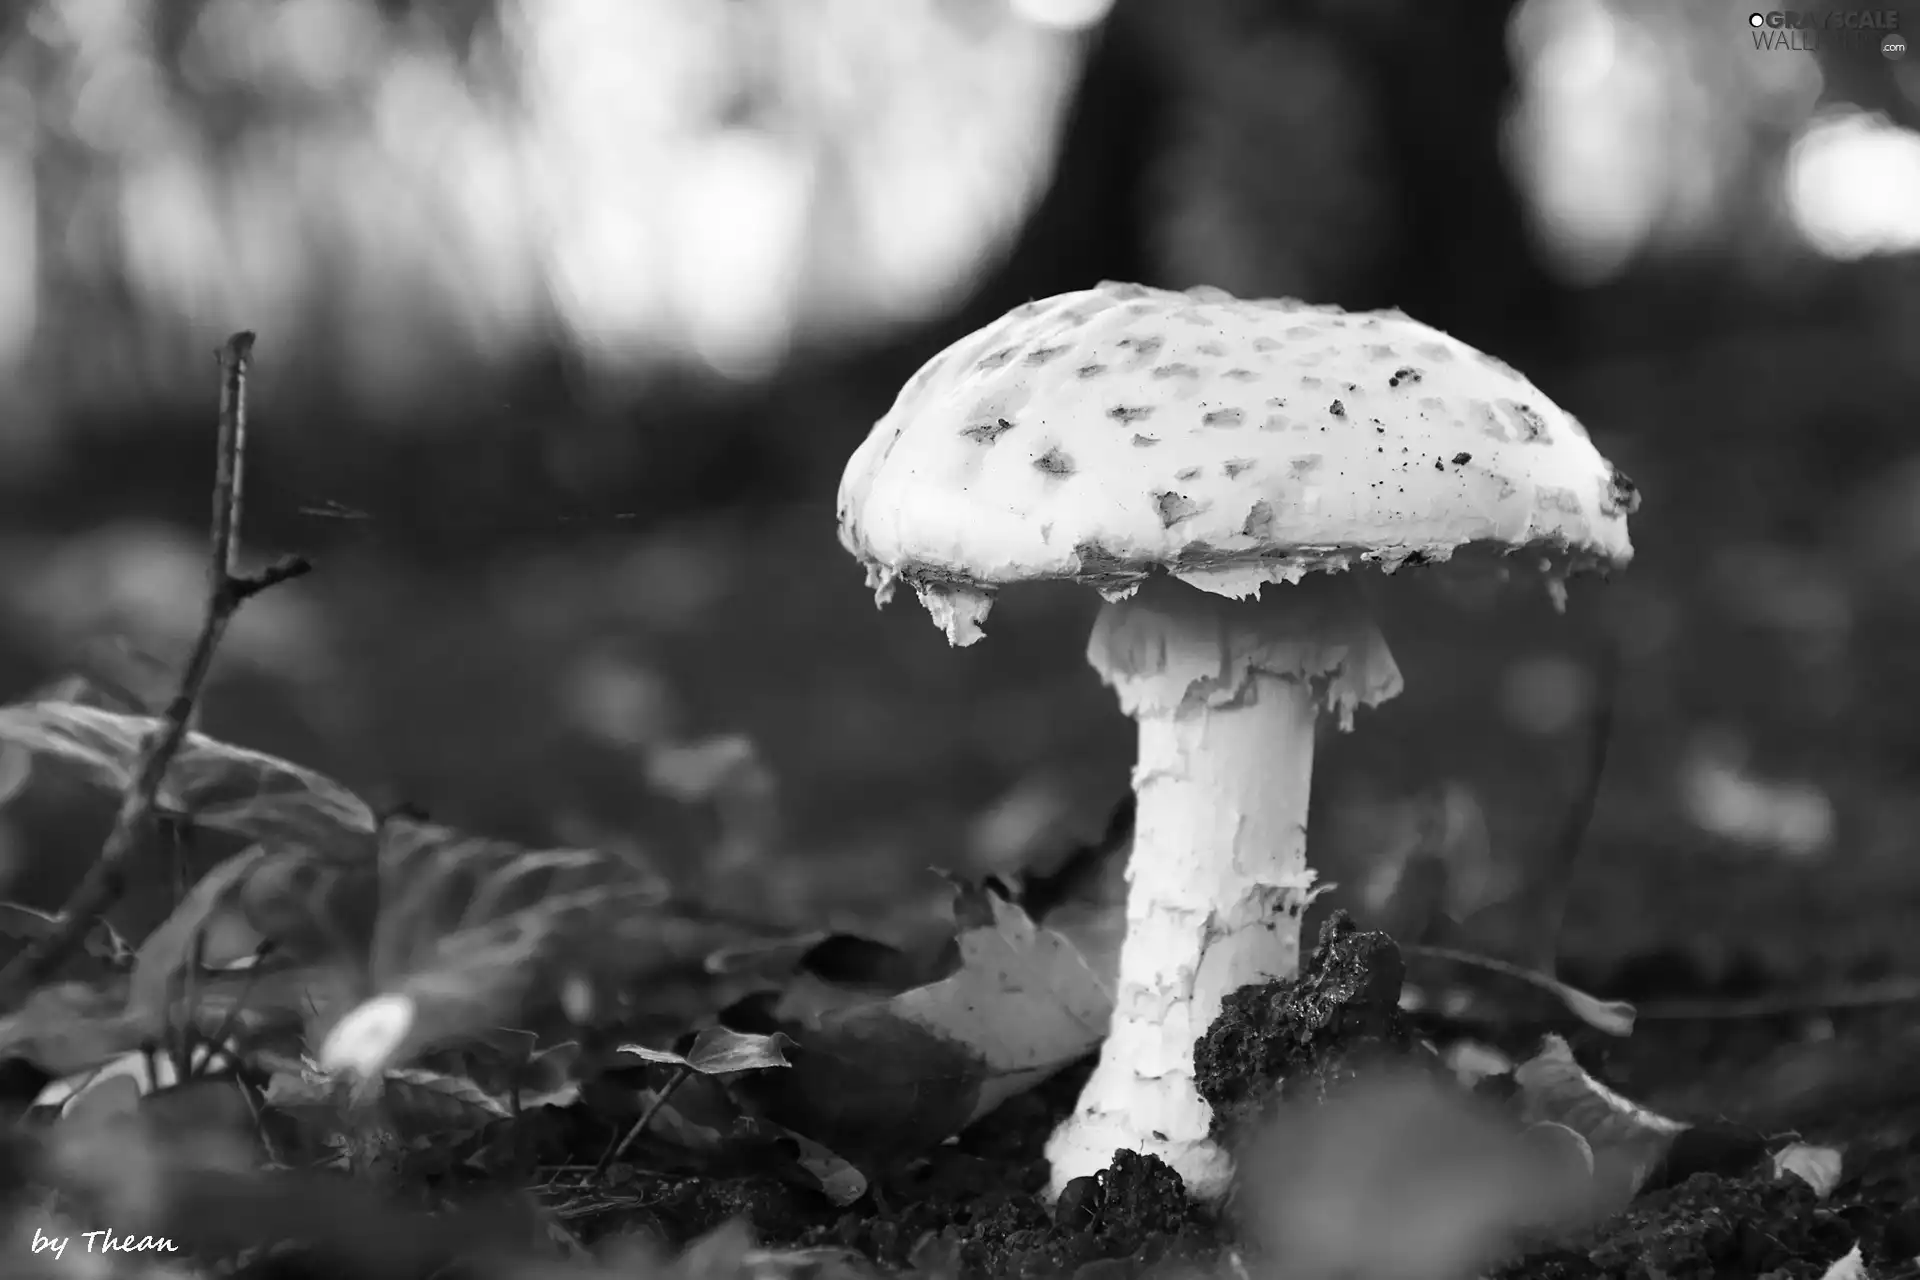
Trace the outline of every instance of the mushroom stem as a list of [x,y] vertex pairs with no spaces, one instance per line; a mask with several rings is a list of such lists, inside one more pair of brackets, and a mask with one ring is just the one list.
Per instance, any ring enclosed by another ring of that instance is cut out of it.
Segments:
[[1232,990],[1292,976],[1297,966],[1301,917],[1314,892],[1306,838],[1317,715],[1326,706],[1350,729],[1355,706],[1381,703],[1400,692],[1401,676],[1354,583],[1345,575],[1315,575],[1300,584],[1271,588],[1258,600],[1235,601],[1156,578],[1132,598],[1105,606],[1095,627],[1087,655],[1138,725],[1136,832],[1128,867],[1127,927],[1119,961],[1113,1018],[1097,1069],[1047,1149],[1055,1195],[1072,1179],[1107,1168],[1117,1148],[1153,1153],[1180,1173],[1195,1198],[1215,1200],[1227,1189],[1232,1162],[1210,1135],[1212,1112],[1195,1088],[1193,1049]]

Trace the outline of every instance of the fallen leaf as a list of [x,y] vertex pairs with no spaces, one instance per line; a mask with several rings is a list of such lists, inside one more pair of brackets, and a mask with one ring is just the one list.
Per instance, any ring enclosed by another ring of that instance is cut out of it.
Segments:
[[1111,990],[1125,933],[1126,867],[1132,852],[1136,813],[1135,798],[1130,790],[1115,808],[1102,835],[1095,841],[1075,847],[1055,866],[1039,874],[1033,870],[1006,877],[1018,882],[1017,901],[1035,920],[1070,940]]
[[1830,1195],[1840,1180],[1844,1166],[1841,1152],[1834,1148],[1795,1143],[1775,1152],[1771,1158],[1775,1178],[1790,1174],[1799,1178],[1813,1188],[1817,1198],[1824,1199]]
[[766,1011],[776,1027],[794,1038],[793,1070],[750,1078],[737,1085],[776,1121],[870,1165],[924,1151],[1091,1052],[1104,1037],[1112,1006],[1110,994],[1070,942],[1051,930],[1036,926],[1021,908],[990,888],[954,883],[957,967],[939,980],[883,998],[856,995],[834,1008],[814,986],[802,1008],[781,1000]]
[[794,1143],[798,1149],[798,1162],[801,1168],[813,1178],[829,1201],[837,1207],[846,1208],[861,1199],[866,1193],[869,1184],[866,1176],[844,1158],[822,1144],[804,1135],[770,1124],[767,1126]]
[[1528,1126],[1522,1133],[1523,1140],[1562,1161],[1571,1161],[1579,1165],[1590,1178],[1595,1170],[1595,1160],[1591,1145],[1584,1135],[1566,1125],[1550,1121],[1538,1121]]
[[[633,1088],[629,1068],[590,1081],[581,1097],[593,1115],[636,1120],[634,1131],[616,1150],[634,1141],[646,1147],[650,1166],[687,1167],[715,1177],[737,1172],[772,1173],[819,1191],[842,1208],[860,1199],[868,1188],[865,1176],[844,1157],[808,1135],[793,1131],[761,1115],[750,1114],[737,1095],[739,1076],[731,1071],[654,1074],[649,1084]],[[745,1057],[766,1060],[777,1046],[767,1043],[747,1056],[726,1048],[725,1055],[698,1054],[718,1068]],[[684,1056],[643,1049],[644,1056],[662,1066],[682,1065],[697,1054],[692,1049]]]
[[1833,1262],[1822,1275],[1822,1280],[1870,1280],[1860,1246],[1856,1241],[1848,1253]]
[[1547,1035],[1537,1055],[1514,1068],[1513,1077],[1518,1089],[1515,1100],[1523,1123],[1550,1122],[1561,1124],[1588,1140],[1594,1160],[1596,1185],[1611,1193],[1616,1202],[1625,1202],[1641,1189],[1679,1135],[1693,1127],[1644,1108],[1598,1082],[1578,1065],[1567,1042],[1558,1035]]

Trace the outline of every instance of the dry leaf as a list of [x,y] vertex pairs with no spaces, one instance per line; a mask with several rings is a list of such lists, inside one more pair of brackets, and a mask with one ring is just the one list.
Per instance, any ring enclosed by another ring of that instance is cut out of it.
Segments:
[[1597,1183],[1610,1189],[1617,1201],[1629,1198],[1641,1188],[1677,1138],[1691,1126],[1646,1109],[1599,1083],[1580,1067],[1562,1036],[1545,1036],[1539,1053],[1513,1070],[1521,1119],[1527,1122],[1548,1121],[1564,1125],[1587,1139],[1594,1157]]
[[775,1003],[770,1015],[797,1043],[792,1070],[753,1078],[738,1086],[765,1106],[771,1118],[858,1158],[879,1161],[921,1152],[1091,1052],[1104,1036],[1111,1011],[1111,996],[1072,944],[1051,930],[1039,927],[1016,905],[989,888],[955,884],[958,967],[939,980],[884,998],[854,995],[839,1007],[823,1004],[817,984],[799,1001]]
[[1860,1245],[1856,1242],[1847,1254],[1834,1261],[1822,1275],[1822,1280],[1869,1280],[1869,1274],[1866,1268]]
[[1842,1155],[1838,1149],[1797,1143],[1788,1146],[1773,1154],[1772,1163],[1775,1178],[1793,1174],[1813,1188],[1817,1198],[1824,1199],[1828,1197],[1840,1180],[1844,1166]]

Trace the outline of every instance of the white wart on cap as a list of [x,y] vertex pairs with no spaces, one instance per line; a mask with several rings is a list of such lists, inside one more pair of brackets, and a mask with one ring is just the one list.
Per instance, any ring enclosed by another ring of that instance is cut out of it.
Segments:
[[1578,422],[1510,366],[1397,311],[1350,312],[1284,300],[1242,300],[1209,288],[1179,292],[1113,283],[1029,303],[947,348],[918,371],[846,466],[837,500],[841,542],[864,563],[882,603],[900,580],[912,586],[955,645],[976,641],[996,587],[1025,580],[1076,580],[1122,596],[1159,568],[1199,589],[1238,599],[1317,570],[1444,561],[1470,545],[1530,554],[1557,574],[1624,567],[1633,556],[1626,521],[1640,501],[1633,485],[1599,454]]

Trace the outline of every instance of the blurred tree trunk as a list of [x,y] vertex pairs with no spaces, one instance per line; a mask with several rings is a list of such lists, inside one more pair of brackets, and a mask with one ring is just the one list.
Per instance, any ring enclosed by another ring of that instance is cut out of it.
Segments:
[[1208,281],[1244,293],[1290,293],[1353,307],[1394,306],[1522,363],[1552,356],[1563,341],[1567,291],[1551,277],[1527,230],[1524,200],[1504,161],[1502,135],[1516,81],[1507,50],[1507,25],[1516,0],[1208,0],[1204,3],[1139,0],[1136,6],[1177,70],[1181,120],[1177,145],[1192,150],[1162,160],[1163,244],[1176,276],[1244,275]]
[[1475,343],[1525,362],[1564,354],[1569,293],[1550,273],[1529,231],[1523,196],[1504,158],[1503,132],[1517,83],[1508,50],[1507,31],[1516,0],[1406,0],[1392,20],[1375,29],[1350,30],[1349,40],[1369,50],[1373,84],[1386,113],[1400,230],[1387,256],[1385,276],[1397,305]]

